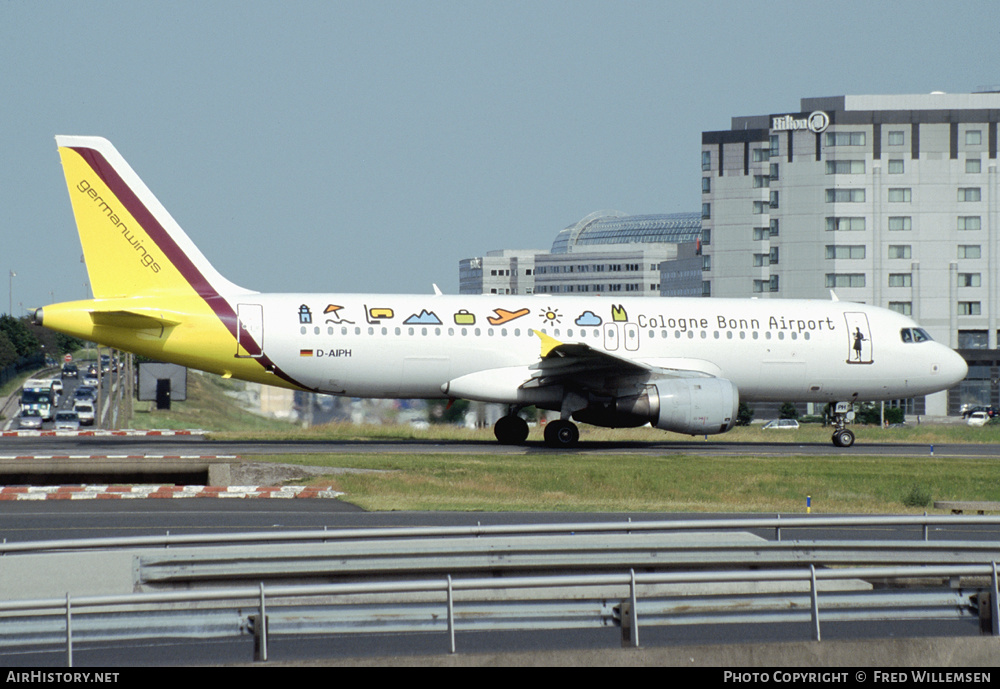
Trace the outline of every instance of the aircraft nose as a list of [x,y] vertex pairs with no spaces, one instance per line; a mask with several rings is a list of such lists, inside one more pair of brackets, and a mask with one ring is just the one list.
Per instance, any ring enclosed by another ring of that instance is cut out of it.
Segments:
[[968,373],[968,366],[963,357],[953,350],[945,346],[941,346],[942,351],[938,359],[938,376],[950,386],[954,385],[964,380]]

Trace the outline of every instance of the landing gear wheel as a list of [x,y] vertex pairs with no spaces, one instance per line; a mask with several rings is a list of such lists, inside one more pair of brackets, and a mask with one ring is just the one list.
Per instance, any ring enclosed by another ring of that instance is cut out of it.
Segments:
[[544,433],[545,442],[549,447],[558,448],[569,448],[575,446],[579,439],[579,431],[576,425],[569,421],[563,420],[557,420],[549,423],[545,428]]
[[527,438],[529,432],[529,428],[526,421],[515,415],[509,415],[500,418],[494,426],[494,432],[495,436],[500,443],[506,445],[516,445],[524,443]]
[[847,423],[855,417],[852,410],[853,402],[837,402],[832,404],[831,410],[835,429],[832,436],[832,442],[837,447],[850,447],[854,444],[855,438],[854,433],[846,428]]
[[845,429],[838,429],[833,433],[832,440],[834,445],[838,447],[851,447],[855,441],[855,437],[852,431]]

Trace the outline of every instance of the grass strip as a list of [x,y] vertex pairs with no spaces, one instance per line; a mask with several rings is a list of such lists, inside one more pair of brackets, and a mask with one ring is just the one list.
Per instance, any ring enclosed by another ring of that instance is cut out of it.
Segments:
[[[705,512],[759,512],[804,513],[810,495],[812,513],[931,513],[933,500],[1000,500],[1000,463],[988,458],[802,457],[711,457],[688,455],[667,456],[547,454],[530,455],[456,454],[316,454],[304,455],[273,455],[253,460],[331,467],[331,474],[308,482],[333,486],[346,494],[345,500],[369,510]],[[334,473],[334,468],[379,470],[371,473]]]
[[[136,403],[136,413],[130,423],[133,428],[182,429],[211,430],[213,438],[263,440],[441,440],[494,441],[492,428],[472,429],[449,425],[433,425],[423,430],[407,424],[368,425],[343,422],[303,428],[302,424],[251,413],[241,408],[236,400],[244,391],[243,383],[193,371],[188,377],[187,401],[174,403],[169,411],[156,410],[150,402]],[[973,428],[956,419],[951,423],[916,424],[886,429],[870,426],[851,426],[859,443],[881,443],[930,445],[957,443],[1000,443],[1000,424]],[[810,423],[801,425],[797,430],[765,430],[759,425],[736,428],[725,434],[696,438],[706,442],[830,443],[833,428]],[[606,429],[581,424],[581,442],[668,442],[693,438],[648,427],[619,429]],[[542,428],[531,429],[529,440],[542,441]]]
[[[346,493],[346,500],[370,510],[761,512],[805,513],[807,496],[811,496],[812,513],[919,513],[932,510],[933,500],[1000,500],[1000,463],[991,458],[942,458],[921,450],[915,457],[877,457],[848,455],[763,457],[679,455],[665,446],[663,455],[589,455],[585,453],[461,454],[340,454],[319,453],[255,457],[251,460],[331,467],[331,473],[310,483],[329,484]],[[338,423],[304,429],[292,422],[269,419],[242,411],[234,401],[243,386],[214,376],[195,374],[188,377],[188,402],[173,404],[169,412],[149,410],[135,414],[135,427],[212,429],[211,438],[255,440],[348,441],[424,440],[493,442],[492,430],[441,426],[419,429],[406,425],[361,425]],[[858,443],[910,443],[924,446],[957,443],[995,443],[1000,441],[1000,426],[973,428],[959,423],[914,425],[888,429],[853,426]],[[831,428],[807,423],[795,431],[764,430],[759,426],[738,428],[726,434],[695,439],[700,443],[830,443]],[[581,442],[662,443],[693,439],[651,428],[605,429],[581,425]],[[341,468],[374,469],[379,473],[336,473]],[[529,440],[541,440],[541,428],[533,428]]]

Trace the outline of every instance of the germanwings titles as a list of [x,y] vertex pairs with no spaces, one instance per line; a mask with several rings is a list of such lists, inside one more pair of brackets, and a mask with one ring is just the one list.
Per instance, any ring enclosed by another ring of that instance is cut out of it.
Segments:
[[554,447],[572,447],[580,437],[574,421],[612,427],[651,425],[669,431],[694,435],[723,433],[735,424],[739,400],[836,402],[834,445],[849,446],[855,441],[844,420],[850,402],[907,398],[946,389],[966,377],[967,365],[953,350],[933,341],[912,319],[878,307],[839,301],[572,297],[497,295],[263,294],[234,285],[216,271],[112,145],[99,137],[59,136],[57,142],[94,295],[92,300],[53,304],[37,310],[36,321],[49,328],[120,349],[230,377],[301,390],[356,397],[417,398],[461,398],[507,404],[509,412],[493,428],[500,443],[523,443],[529,428],[517,412],[529,405],[560,412],[560,419],[546,425],[545,442]]

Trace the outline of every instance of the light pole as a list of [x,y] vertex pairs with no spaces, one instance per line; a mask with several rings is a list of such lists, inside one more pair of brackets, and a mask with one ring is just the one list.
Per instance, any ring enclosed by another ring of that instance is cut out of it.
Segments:
[[13,310],[12,306],[13,304],[12,289],[13,278],[16,277],[16,273],[11,269],[9,272],[9,306],[8,315],[13,316]]

